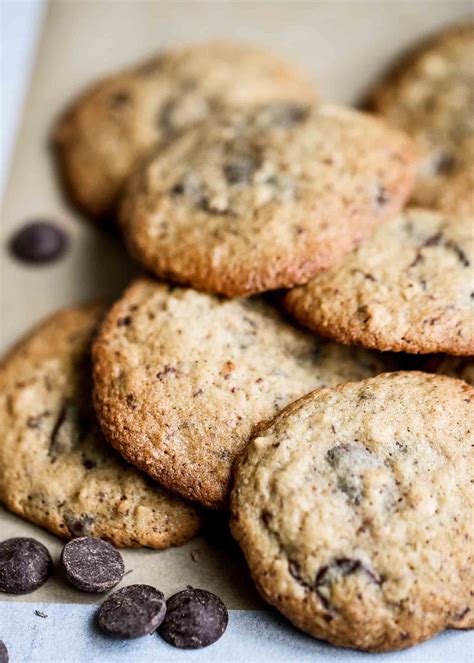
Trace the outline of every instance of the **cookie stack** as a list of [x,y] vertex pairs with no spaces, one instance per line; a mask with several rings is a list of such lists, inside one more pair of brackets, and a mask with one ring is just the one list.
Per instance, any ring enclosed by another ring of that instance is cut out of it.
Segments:
[[337,645],[378,652],[404,648],[431,637],[448,626],[472,626],[472,535],[470,531],[473,388],[464,381],[432,371],[468,378],[474,351],[473,282],[473,137],[468,93],[472,91],[473,25],[441,35],[410,58],[372,97],[378,116],[320,102],[308,81],[290,66],[261,49],[219,43],[174,50],[91,87],[60,119],[55,134],[61,172],[76,204],[98,223],[117,222],[128,250],[149,273],[134,281],[112,307],[98,302],[56,313],[9,353],[0,370],[0,499],[14,512],[67,538],[91,534],[118,545],[162,548],[183,543],[196,533],[207,509],[231,509],[231,528],[242,548],[259,592],[301,629]]

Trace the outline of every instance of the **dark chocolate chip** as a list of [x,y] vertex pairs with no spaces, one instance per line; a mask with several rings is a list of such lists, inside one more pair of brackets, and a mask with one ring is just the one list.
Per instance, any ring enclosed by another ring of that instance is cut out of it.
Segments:
[[46,547],[38,541],[32,538],[18,537],[5,540],[0,545],[0,592],[15,594],[30,593],[42,585],[47,579],[51,573],[52,567],[52,559]]
[[130,101],[130,96],[127,92],[119,91],[115,93],[110,97],[110,106],[115,110],[123,107],[127,105]]
[[384,206],[388,203],[390,199],[386,190],[382,185],[377,185],[376,201],[379,206]]
[[158,590],[148,585],[137,584],[125,587],[115,592],[105,600],[98,611],[98,622],[100,627],[107,635],[118,638],[129,639],[136,638],[153,633],[162,622],[166,612],[166,606],[164,595]]
[[271,127],[276,127],[288,129],[297,125],[304,121],[307,117],[309,112],[307,107],[291,103],[281,103],[266,106],[261,110],[261,114],[264,124]]
[[40,221],[28,224],[14,234],[10,242],[10,250],[16,257],[26,262],[41,263],[46,263],[57,259],[65,252],[68,242],[67,236],[63,230],[50,222]]
[[1,639],[0,641],[0,663],[8,663],[9,661],[9,656],[7,648],[5,644]]
[[170,644],[176,647],[186,649],[196,649],[211,645],[221,637],[226,629],[228,622],[228,612],[224,604],[219,597],[205,590],[189,588],[177,593],[169,598],[166,605],[167,612],[159,631],[160,635]]
[[98,538],[90,537],[80,537],[72,540],[64,546],[61,556],[61,563],[67,578],[75,587],[87,592],[105,592],[118,584],[124,575],[124,565],[121,554],[109,543]]
[[372,582],[379,585],[382,583],[382,579],[369,569],[358,559],[342,558],[336,558],[328,565],[321,567],[316,576],[315,583],[315,589],[324,607],[328,610],[331,606],[330,599],[332,585],[338,582],[339,579],[345,577],[358,573],[363,573]]
[[433,162],[433,166],[435,173],[440,174],[448,174],[452,172],[455,165],[455,159],[452,155],[445,153],[441,153],[435,158]]
[[54,460],[63,453],[68,453],[74,449],[85,437],[89,428],[89,423],[86,417],[75,403],[65,402],[57,417],[51,436],[49,452],[49,456]]
[[249,156],[238,156],[227,163],[224,167],[225,178],[229,184],[251,184],[253,176],[258,167],[258,161],[255,157]]
[[83,514],[78,517],[68,515],[64,516],[65,523],[72,537],[83,537],[89,533],[94,522],[94,518],[87,514]]

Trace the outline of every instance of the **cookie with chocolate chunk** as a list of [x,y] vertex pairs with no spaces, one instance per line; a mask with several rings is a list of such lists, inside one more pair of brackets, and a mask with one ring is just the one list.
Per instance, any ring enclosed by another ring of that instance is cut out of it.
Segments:
[[106,442],[95,417],[91,400],[91,376],[90,347],[93,334],[105,311],[103,304],[91,304],[57,313],[43,323],[13,349],[0,366],[0,500],[14,513],[65,538],[89,535],[106,539],[118,546],[143,546],[162,548],[182,543],[192,537],[199,527],[199,517],[194,507],[166,490],[126,463]]
[[443,31],[408,56],[378,87],[372,96],[371,107],[393,125],[408,132],[415,140],[422,156],[417,182],[412,200],[415,204],[437,209],[446,213],[472,214],[474,210],[474,87],[474,22]]
[[375,354],[347,348],[323,340],[291,325],[268,303],[258,298],[228,300],[179,287],[168,286],[145,278],[136,281],[110,311],[101,328],[93,348],[96,410],[103,430],[114,447],[129,461],[174,491],[210,507],[226,507],[233,460],[246,443],[256,423],[273,416],[290,402],[315,388],[373,375],[385,369],[385,360]]
[[260,593],[302,630],[336,645],[371,651],[387,651],[406,648],[429,638],[467,615],[472,599],[469,592],[473,585],[473,534],[471,524],[473,494],[469,479],[472,473],[472,416],[474,389],[460,380],[413,371],[388,373],[364,380],[313,392],[286,408],[267,426],[260,428],[237,462],[231,501],[233,534],[240,543]]
[[244,107],[251,103],[264,103],[276,101],[292,101],[306,103],[314,100],[315,92],[310,82],[300,72],[271,53],[245,44],[217,42],[197,45],[165,51],[127,71],[107,77],[84,92],[58,122],[54,134],[60,165],[68,188],[74,200],[85,212],[98,220],[112,214],[124,182],[152,148],[174,139],[182,130],[199,122],[208,117],[213,117],[229,107]]
[[453,355],[469,355],[474,353],[474,292],[473,288],[474,264],[474,217],[461,217],[442,215],[434,211],[412,208],[385,224],[354,252],[346,257],[337,267],[318,275],[307,284],[288,292],[284,298],[285,306],[299,321],[312,329],[337,341],[376,349],[420,353],[444,352]]
[[233,296],[241,296],[304,283],[320,270],[329,268],[383,222],[398,212],[411,191],[414,175],[414,156],[411,141],[403,134],[389,128],[382,122],[352,110],[326,105],[311,107],[292,102],[262,105],[221,116],[186,132],[154,157],[131,181],[122,204],[120,218],[124,237],[132,254],[158,276],[189,285],[199,290]]

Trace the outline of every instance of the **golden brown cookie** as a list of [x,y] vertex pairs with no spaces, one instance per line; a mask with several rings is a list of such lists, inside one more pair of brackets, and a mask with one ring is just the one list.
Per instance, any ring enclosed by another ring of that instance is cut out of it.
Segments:
[[413,136],[423,157],[418,175],[417,183],[412,200],[416,204],[455,214],[474,214],[474,23],[469,23],[445,31],[437,35],[405,59],[388,78],[380,84],[373,95],[371,106],[392,124]]
[[231,113],[191,129],[160,152],[132,179],[121,208],[121,225],[126,242],[132,254],[158,276],[190,285],[196,289],[231,296],[247,295],[306,282],[315,273],[332,265],[384,221],[399,211],[411,190],[414,174],[414,156],[410,140],[371,117],[352,110],[326,105],[312,108],[292,103],[279,103]]
[[347,348],[322,340],[291,325],[269,304],[259,298],[228,300],[183,288],[164,285],[149,279],[139,279],[129,288],[107,316],[94,345],[95,406],[100,422],[108,439],[127,460],[157,479],[167,487],[207,506],[221,508],[227,505],[232,465],[237,454],[245,445],[256,423],[272,417],[291,401],[313,389],[375,374],[385,369],[385,363],[378,355]]
[[87,535],[103,538],[118,546],[163,548],[184,543],[196,533],[201,521],[195,508],[178,496],[172,494],[126,463],[105,441],[95,418],[91,400],[91,374],[90,347],[93,334],[106,309],[102,304],[91,304],[58,312],[40,325],[8,354],[0,368],[0,500],[14,513],[65,538]]
[[74,200],[88,214],[99,219],[112,213],[125,180],[153,147],[171,140],[184,129],[229,107],[244,107],[251,103],[262,103],[278,101],[312,102],[316,96],[312,85],[294,68],[271,53],[249,45],[223,42],[213,42],[165,51],[127,71],[107,77],[85,91],[58,122],[54,133],[60,164],[68,188]]
[[382,226],[364,243],[334,268],[318,275],[306,285],[290,291],[284,297],[285,307],[302,323],[322,334],[340,342],[359,345],[369,348],[417,353],[445,352],[454,355],[469,355],[474,353],[474,217],[458,217],[427,210],[412,208]]
[[386,651],[406,648],[429,638],[469,613],[473,585],[472,460],[474,389],[460,380],[418,372],[397,372],[313,392],[286,408],[270,423],[258,431],[237,462],[231,501],[233,534],[240,543],[260,593],[302,630],[336,645],[372,651]]

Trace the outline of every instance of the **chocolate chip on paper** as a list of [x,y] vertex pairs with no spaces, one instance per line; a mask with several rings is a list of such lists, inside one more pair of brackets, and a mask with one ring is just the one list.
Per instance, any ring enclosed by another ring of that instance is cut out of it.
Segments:
[[105,600],[98,612],[98,622],[101,629],[108,635],[116,638],[129,639],[136,638],[153,633],[161,623],[165,615],[166,607],[164,596],[160,591],[148,585],[137,584],[127,586],[115,592]]
[[46,547],[34,538],[18,537],[5,540],[0,545],[0,592],[15,594],[23,594],[32,592],[43,584],[51,574],[52,566],[52,559]]
[[61,564],[70,583],[82,591],[91,592],[104,592],[119,584],[125,572],[122,556],[111,544],[97,537],[80,537],[70,541],[64,546],[61,556]]
[[228,611],[221,599],[214,594],[205,590],[190,587],[185,590],[176,593],[167,600],[167,611],[159,632],[162,638],[175,647],[186,649],[196,649],[208,646],[217,641],[225,632],[228,622]]

